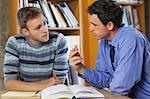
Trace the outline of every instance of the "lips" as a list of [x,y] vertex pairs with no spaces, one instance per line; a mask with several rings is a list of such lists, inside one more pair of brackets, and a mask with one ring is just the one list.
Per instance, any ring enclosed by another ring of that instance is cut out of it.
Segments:
[[47,33],[46,35],[41,36],[43,37],[47,37]]

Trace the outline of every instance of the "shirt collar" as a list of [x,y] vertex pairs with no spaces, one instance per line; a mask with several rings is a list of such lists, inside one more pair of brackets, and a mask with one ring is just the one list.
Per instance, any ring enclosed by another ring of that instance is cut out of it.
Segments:
[[121,37],[122,32],[119,32],[122,30],[123,26],[121,27],[119,27],[114,37],[111,42],[108,40],[108,45],[113,45],[111,46],[117,47],[118,43],[118,41]]

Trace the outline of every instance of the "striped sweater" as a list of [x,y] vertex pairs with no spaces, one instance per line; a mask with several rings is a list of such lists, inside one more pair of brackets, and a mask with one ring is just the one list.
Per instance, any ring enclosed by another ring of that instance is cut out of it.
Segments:
[[61,33],[51,32],[49,41],[45,42],[38,46],[34,46],[26,40],[26,38],[23,34],[19,34],[15,36],[11,36],[8,40],[6,44],[5,50],[4,67],[4,80],[20,80],[30,82],[38,81],[51,78],[53,73],[53,70],[55,70],[56,74],[57,77],[62,78],[66,76],[68,69],[67,54],[68,48],[64,37]]

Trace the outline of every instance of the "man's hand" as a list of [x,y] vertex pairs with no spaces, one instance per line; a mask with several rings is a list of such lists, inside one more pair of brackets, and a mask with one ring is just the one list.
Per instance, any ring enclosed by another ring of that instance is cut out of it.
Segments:
[[53,72],[53,77],[50,78],[46,80],[43,80],[36,83],[45,85],[45,88],[50,86],[60,84],[62,82],[59,80],[58,79],[56,76],[56,74],[57,73]]
[[84,68],[85,68],[83,64],[83,59],[80,55],[78,51],[78,49],[76,45],[71,51],[69,57],[69,64],[72,66],[74,66],[72,67],[80,73],[83,74],[84,72]]
[[61,83],[61,81],[57,79],[56,73],[54,71],[53,76],[53,77],[49,79],[49,82],[48,82],[50,86],[52,85],[56,85],[60,83]]

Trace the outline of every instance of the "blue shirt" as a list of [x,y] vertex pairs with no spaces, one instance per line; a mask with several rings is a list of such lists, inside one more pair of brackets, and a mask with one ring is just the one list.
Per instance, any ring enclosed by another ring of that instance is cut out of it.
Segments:
[[[85,72],[83,75],[79,74],[79,76],[86,80],[92,85],[99,88],[106,88],[104,87],[110,88],[110,89],[114,94],[119,95],[127,95],[131,93],[132,97],[138,98],[142,98],[144,99],[149,97],[150,99],[150,44],[146,37],[140,32],[133,28],[127,27],[120,27],[117,32],[115,36],[111,42],[105,39],[103,39],[100,41],[98,53],[96,61],[96,69],[94,70],[90,70],[92,69],[85,68]],[[112,65],[110,57],[110,44],[115,47],[115,54],[113,66]]]

